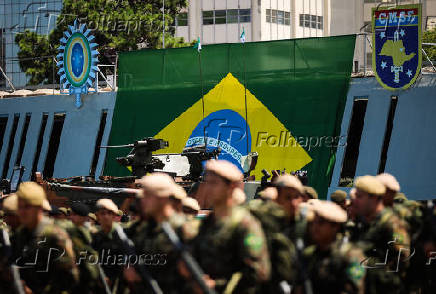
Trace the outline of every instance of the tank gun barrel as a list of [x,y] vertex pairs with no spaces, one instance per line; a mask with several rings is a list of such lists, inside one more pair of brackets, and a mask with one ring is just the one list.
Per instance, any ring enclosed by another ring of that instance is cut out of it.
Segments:
[[54,191],[58,192],[67,191],[77,191],[103,195],[121,195],[132,196],[136,196],[139,190],[139,189],[126,188],[106,187],[96,187],[76,186],[57,183],[45,183],[48,189]]
[[135,146],[134,144],[124,144],[126,145],[121,145],[105,146],[99,146],[99,148],[131,148]]

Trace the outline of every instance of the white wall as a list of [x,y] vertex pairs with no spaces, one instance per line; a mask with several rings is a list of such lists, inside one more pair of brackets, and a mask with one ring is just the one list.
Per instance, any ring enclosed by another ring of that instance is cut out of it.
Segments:
[[331,0],[330,5],[331,12],[330,27],[330,35],[334,36],[335,35],[353,34],[358,32],[360,27],[362,27],[363,23],[363,16],[362,12],[363,8],[363,0]]

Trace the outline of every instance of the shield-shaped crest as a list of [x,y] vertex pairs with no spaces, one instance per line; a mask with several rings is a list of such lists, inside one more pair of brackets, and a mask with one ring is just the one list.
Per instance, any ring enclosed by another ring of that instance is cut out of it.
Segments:
[[372,13],[373,35],[373,57],[372,62],[375,75],[377,79],[384,88],[391,90],[406,89],[412,85],[420,73],[422,61],[421,20],[421,4],[411,5],[398,6],[392,9],[373,9]]

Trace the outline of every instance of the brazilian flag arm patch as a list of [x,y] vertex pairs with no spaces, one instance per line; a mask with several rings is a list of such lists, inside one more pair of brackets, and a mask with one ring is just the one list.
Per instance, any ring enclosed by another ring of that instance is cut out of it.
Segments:
[[346,270],[346,273],[349,279],[353,281],[353,282],[357,284],[363,278],[365,274],[365,270],[363,266],[358,262],[353,262],[351,263],[350,263]]

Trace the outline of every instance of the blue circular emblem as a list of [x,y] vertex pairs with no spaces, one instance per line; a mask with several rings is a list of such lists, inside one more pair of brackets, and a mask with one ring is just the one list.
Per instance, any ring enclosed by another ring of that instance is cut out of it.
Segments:
[[97,66],[98,62],[98,51],[96,50],[97,44],[92,41],[96,38],[91,34],[91,30],[86,28],[86,24],[79,25],[76,19],[73,26],[69,26],[68,31],[64,32],[64,37],[60,40],[61,44],[58,49],[60,53],[57,55],[58,61],[57,66],[60,68],[58,72],[63,89],[66,89],[70,95],[76,95],[76,106],[79,107],[82,105],[81,98],[81,94],[88,94],[88,89],[92,86],[97,74],[99,70]]
[[[222,149],[218,158],[229,161],[237,166],[242,172],[242,159],[251,151],[251,138],[250,129],[245,120],[241,115],[234,111],[229,109],[225,109],[211,113],[201,121],[192,132],[187,142],[185,147],[203,146],[206,138],[207,150],[212,150],[218,148]],[[247,138],[248,140],[248,151],[247,148]],[[246,131],[248,128],[248,134]]]
[[80,43],[76,43],[73,45],[72,52],[72,69],[75,76],[80,76],[83,71],[84,59],[83,48]]

